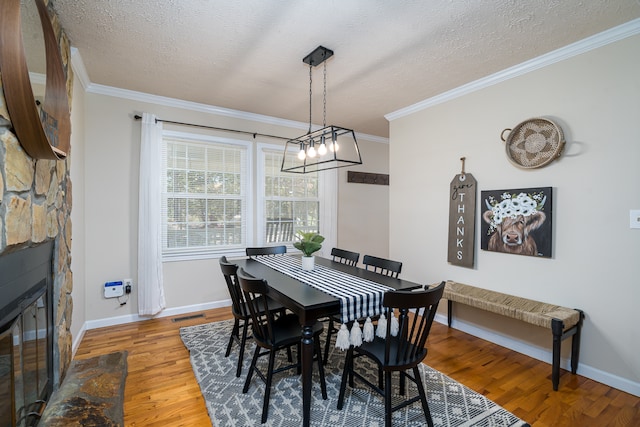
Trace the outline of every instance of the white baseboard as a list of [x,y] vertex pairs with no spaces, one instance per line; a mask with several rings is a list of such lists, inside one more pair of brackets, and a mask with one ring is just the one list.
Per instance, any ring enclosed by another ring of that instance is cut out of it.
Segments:
[[75,355],[84,336],[87,329],[86,328],[86,321],[82,326],[80,330],[74,338],[73,336],[72,349],[72,359],[75,358]]
[[[475,324],[459,321],[454,318],[452,322],[452,327],[461,331],[520,353],[541,361],[551,364],[552,358],[552,351],[517,341],[493,331],[479,327]],[[577,374],[607,385],[636,396],[640,396],[640,383],[632,381],[584,364],[579,362]],[[447,326],[447,314],[437,314],[434,320]],[[570,359],[561,358],[561,366],[563,369],[570,370]]]
[[130,323],[147,320],[154,318],[159,318],[166,317],[218,308],[231,306],[231,299],[224,300],[186,306],[168,308],[153,316],[142,316],[135,314],[86,321],[82,327],[80,332],[74,341],[74,353],[86,331],[98,328]]

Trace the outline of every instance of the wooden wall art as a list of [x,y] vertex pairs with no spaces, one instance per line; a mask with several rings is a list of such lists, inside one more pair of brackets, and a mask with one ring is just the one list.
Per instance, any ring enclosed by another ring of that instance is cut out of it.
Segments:
[[482,191],[480,203],[483,209],[481,225],[482,238],[480,247],[485,250],[522,255],[545,257],[551,257],[552,247],[552,187]]
[[447,261],[452,264],[471,268],[474,266],[475,244],[475,219],[476,203],[477,183],[472,175],[464,172],[464,165],[465,157],[461,158],[462,164],[462,172],[454,177],[450,184],[449,211],[448,256]]
[[347,182],[354,183],[372,184],[383,185],[389,185],[389,175],[387,174],[370,173],[364,172],[348,171]]

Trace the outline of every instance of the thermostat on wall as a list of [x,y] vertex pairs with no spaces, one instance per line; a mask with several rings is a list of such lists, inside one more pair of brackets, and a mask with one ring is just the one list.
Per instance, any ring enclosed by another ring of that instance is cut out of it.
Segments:
[[114,281],[105,283],[104,288],[104,294],[105,298],[111,298],[123,296],[124,292],[123,285],[123,281]]

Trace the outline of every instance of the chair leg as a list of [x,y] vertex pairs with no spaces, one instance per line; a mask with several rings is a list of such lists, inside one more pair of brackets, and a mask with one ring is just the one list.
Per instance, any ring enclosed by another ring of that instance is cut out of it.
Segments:
[[326,339],[324,353],[324,358],[323,363],[326,365],[328,359],[331,342],[331,335],[332,337],[334,326],[335,328],[334,322],[332,317],[329,317],[329,322]]
[[236,373],[236,377],[240,377],[241,375],[243,361],[246,342],[247,338],[248,328],[248,322],[244,321],[242,328],[242,336],[240,340],[240,348]]
[[391,399],[391,371],[386,371],[384,374],[385,379],[384,380],[384,388],[385,418],[385,427],[391,427],[392,410]]
[[225,357],[229,357],[230,353],[234,339],[234,337],[238,337],[239,321],[237,318],[234,321],[234,325],[232,329],[232,331],[230,335],[228,345],[226,350]]
[[315,349],[319,372],[320,378],[321,389],[323,400],[327,400],[327,393],[325,377],[323,362],[322,357],[322,352],[320,343],[320,339],[317,335],[314,340],[315,342]]
[[248,390],[250,385],[253,373],[256,368],[256,363],[259,356],[260,348],[260,347],[256,345],[256,346],[253,357],[251,363],[243,389],[242,393],[247,393]]
[[430,412],[428,405],[425,391],[420,372],[417,366],[413,368],[414,378],[416,379],[416,383],[421,402],[427,423],[428,427],[434,427],[433,421]]
[[402,396],[404,396],[406,392],[406,373],[403,371],[400,372],[399,390],[399,394]]
[[262,416],[261,422],[264,423],[266,422],[268,417],[269,403],[271,388],[274,367],[275,361],[275,350],[271,349],[269,356],[268,370],[265,389]]
[[353,368],[353,347],[350,347],[347,351],[347,356],[346,354],[345,362],[342,375],[340,388],[339,397],[337,405],[337,409],[340,410],[342,409],[344,401],[344,397],[346,389],[347,378],[349,374],[349,370]]

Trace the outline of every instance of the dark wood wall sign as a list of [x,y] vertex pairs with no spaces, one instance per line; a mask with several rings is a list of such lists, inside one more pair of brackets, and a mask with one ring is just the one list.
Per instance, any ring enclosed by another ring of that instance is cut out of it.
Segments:
[[35,2],[43,31],[46,56],[46,82],[44,102],[38,108],[31,86],[22,38],[22,28],[20,12],[20,0],[1,0],[0,5],[0,70],[2,74],[2,85],[11,122],[20,143],[24,149],[34,159],[63,159],[67,156],[70,146],[70,115],[66,84],[66,79],[58,42],[46,7],[43,0],[27,0]]
[[467,267],[473,267],[474,263],[475,233],[475,219],[477,183],[472,175],[464,172],[464,165],[463,172],[455,176],[450,185],[449,209],[448,262],[452,264]]
[[347,181],[351,183],[375,184],[380,185],[389,185],[389,174],[383,174],[362,172],[348,171]]

